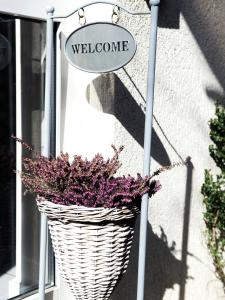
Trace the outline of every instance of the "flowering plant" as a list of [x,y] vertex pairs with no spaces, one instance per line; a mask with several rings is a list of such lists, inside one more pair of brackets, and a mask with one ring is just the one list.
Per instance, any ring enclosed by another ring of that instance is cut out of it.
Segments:
[[[159,181],[153,180],[150,176],[143,177],[138,173],[136,179],[130,175],[126,176],[115,177],[115,174],[122,164],[119,161],[119,155],[123,148],[116,149],[113,145],[114,154],[112,158],[105,160],[101,154],[96,154],[92,160],[83,159],[81,156],[75,155],[71,163],[69,160],[69,155],[62,153],[55,158],[48,158],[36,153],[35,159],[27,158],[23,159],[24,170],[21,174],[22,181],[25,186],[27,191],[33,192],[42,197],[56,204],[69,205],[75,205],[89,207],[100,207],[109,208],[133,205],[139,206],[141,202],[141,198],[146,192],[150,197],[160,189]],[[17,138],[15,139],[20,142],[31,151],[33,149]]]

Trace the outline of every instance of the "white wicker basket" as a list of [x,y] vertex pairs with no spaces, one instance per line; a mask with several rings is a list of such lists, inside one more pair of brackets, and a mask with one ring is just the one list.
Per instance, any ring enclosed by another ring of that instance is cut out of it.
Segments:
[[48,215],[48,220],[56,261],[61,274],[67,283],[76,300],[104,300],[108,299],[119,281],[122,275],[126,270],[128,264],[134,229],[135,219],[140,210],[136,207],[129,208],[125,207],[120,209],[88,208],[74,205],[70,206],[57,205],[45,200],[38,200],[37,203],[40,211]]

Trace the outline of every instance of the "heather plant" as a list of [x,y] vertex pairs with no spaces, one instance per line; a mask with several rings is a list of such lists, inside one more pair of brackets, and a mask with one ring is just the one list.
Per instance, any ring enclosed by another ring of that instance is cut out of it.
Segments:
[[[92,160],[88,160],[77,155],[74,156],[72,162],[70,162],[68,153],[61,153],[55,158],[53,157],[47,158],[36,153],[35,158],[24,158],[23,162],[24,170],[21,174],[22,181],[25,186],[27,191],[34,193],[56,204],[69,205],[74,205],[89,207],[100,207],[109,208],[133,205],[139,206],[141,202],[141,198],[146,192],[150,197],[160,189],[159,181],[152,180],[152,177],[142,177],[139,173],[135,178],[130,175],[115,177],[117,171],[121,166],[119,159],[119,155],[124,147],[117,148],[113,146],[114,153],[113,157],[105,160],[101,154],[96,154]],[[19,139],[16,138],[17,141],[22,143],[28,150],[33,151],[32,148]]]

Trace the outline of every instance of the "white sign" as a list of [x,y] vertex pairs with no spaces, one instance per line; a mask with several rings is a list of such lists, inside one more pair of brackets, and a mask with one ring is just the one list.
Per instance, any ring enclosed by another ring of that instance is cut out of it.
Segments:
[[67,39],[65,43],[65,54],[69,62],[74,66],[86,72],[103,73],[116,70],[124,66],[132,59],[136,52],[136,43],[131,33],[126,29],[114,23],[100,22],[98,23],[91,23],[81,27],[74,31]]

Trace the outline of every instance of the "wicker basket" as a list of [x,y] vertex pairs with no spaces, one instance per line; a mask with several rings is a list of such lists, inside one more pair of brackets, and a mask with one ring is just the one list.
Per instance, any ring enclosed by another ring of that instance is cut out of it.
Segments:
[[119,281],[122,275],[126,270],[128,264],[134,229],[135,219],[140,210],[136,207],[129,208],[125,207],[120,209],[90,208],[78,206],[69,206],[57,205],[45,200],[38,200],[37,203],[40,211],[48,215],[48,220],[56,261],[61,274],[67,283],[76,300],[104,300],[108,299]]

